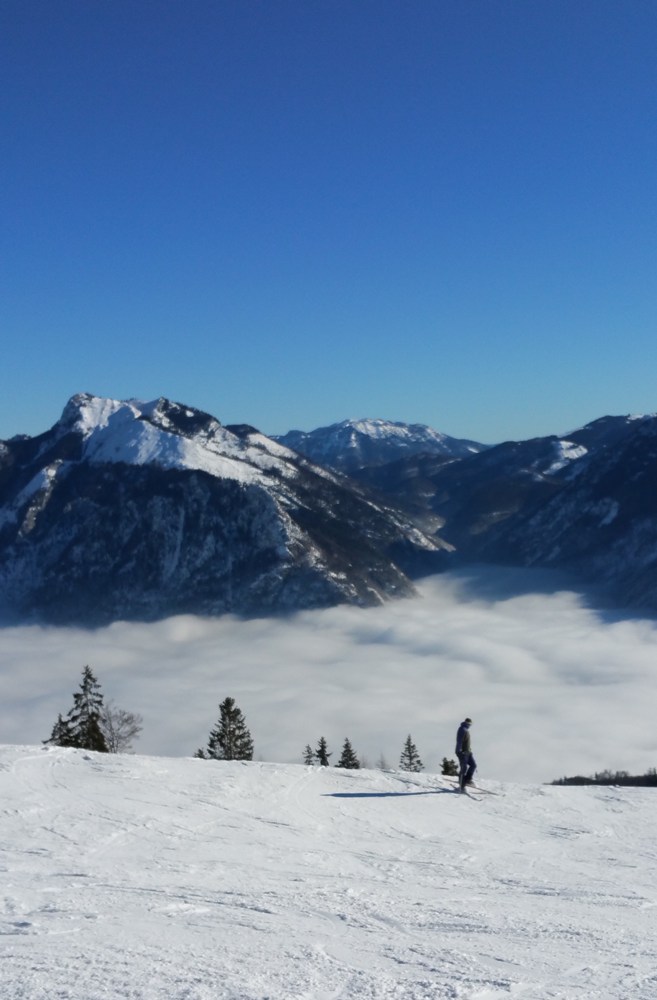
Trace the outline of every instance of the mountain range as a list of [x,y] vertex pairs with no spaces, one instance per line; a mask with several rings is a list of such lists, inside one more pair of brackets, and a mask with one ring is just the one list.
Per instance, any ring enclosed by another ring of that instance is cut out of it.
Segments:
[[[614,602],[657,612],[657,415],[603,417],[565,435],[506,442],[491,447],[457,440],[451,455],[440,449],[401,453],[396,460],[376,462],[370,453],[368,461],[350,466],[354,480],[403,508],[424,530],[441,538],[452,550],[451,563],[484,562],[507,565],[553,567],[574,572],[584,580],[604,585]],[[310,435],[313,449],[319,454],[323,435],[327,464],[337,466],[342,456],[331,453],[332,429]]]
[[17,437],[0,444],[0,602],[5,620],[35,620],[66,624],[100,625],[118,619],[150,620],[183,613],[214,615],[229,612],[255,614],[328,606],[343,602],[366,605],[413,593],[411,575],[441,569],[448,546],[420,530],[413,520],[390,502],[375,501],[358,484],[311,462],[246,425],[224,427],[210,415],[163,398],[152,402],[118,401],[81,394],[71,399],[54,427],[38,437]]
[[347,603],[366,605],[413,593],[413,578],[464,562],[557,567],[606,585],[617,602],[657,611],[657,416],[604,417],[566,435],[489,445],[449,437],[425,426],[374,420],[351,420],[307,433],[296,431],[271,439],[248,425],[224,425],[207,413],[164,399],[118,401],[82,394],[72,397],[55,426],[38,437],[18,437],[0,443],[0,603],[4,621],[27,620],[96,625],[119,619],[153,620],[175,614],[262,614]]

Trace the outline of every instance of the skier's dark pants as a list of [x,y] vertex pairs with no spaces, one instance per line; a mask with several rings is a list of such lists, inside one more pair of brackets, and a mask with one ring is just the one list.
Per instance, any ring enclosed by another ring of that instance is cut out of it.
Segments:
[[458,755],[460,764],[459,784],[462,786],[471,782],[477,766],[472,753],[462,753]]

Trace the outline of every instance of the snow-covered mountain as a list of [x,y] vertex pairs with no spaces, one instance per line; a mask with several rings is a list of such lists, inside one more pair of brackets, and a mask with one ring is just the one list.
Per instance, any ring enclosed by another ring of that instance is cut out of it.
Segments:
[[336,424],[306,432],[292,430],[276,439],[280,443],[304,455],[319,464],[351,474],[365,468],[380,466],[400,458],[425,453],[440,457],[441,461],[449,461],[481,451],[485,446],[475,442],[452,438],[421,424],[408,424],[377,419],[346,420]]
[[26,746],[0,748],[3,889],[0,907],[3,1000],[329,1000],[492,1000],[515,997],[525,1000],[653,1000],[657,993],[657,948],[655,935],[657,794],[653,788],[570,788],[485,782],[479,801],[454,793],[451,780],[430,774],[97,754],[78,750]]
[[615,600],[657,611],[657,416],[602,418],[566,435],[484,446],[448,438],[426,427],[377,421],[348,421],[304,435],[294,431],[275,441],[247,425],[225,427],[210,415],[167,400],[118,402],[82,394],[69,401],[59,422],[42,436],[0,442],[0,611],[6,618],[99,624],[122,618],[151,620],[178,613],[257,613],[349,603],[368,604],[414,592],[410,578],[459,562],[479,561],[569,569],[611,587]]
[[18,437],[0,444],[0,602],[9,615],[66,623],[98,624],[121,618],[154,619],[177,613],[213,614],[228,611],[247,613],[325,606],[342,602],[369,604],[413,592],[408,574],[439,567],[446,546],[424,534],[392,505],[374,503],[347,479],[314,464],[246,425],[224,427],[213,416],[167,400],[122,402],[81,394],[69,401],[60,420],[49,432],[34,438]]
[[431,455],[417,455],[358,471],[358,478],[391,498],[428,527],[431,522],[442,538],[452,545],[459,560],[564,568],[609,586],[616,600],[657,611],[657,415],[604,417],[566,435],[507,442],[447,463]]
[[589,579],[608,585],[615,597],[628,605],[657,611],[657,417],[653,415],[639,418],[605,418],[569,435],[574,449],[564,461],[557,463],[548,479],[548,488],[531,495],[516,515],[492,526],[475,546],[478,553],[493,561],[503,558],[516,564],[566,568],[575,570]]

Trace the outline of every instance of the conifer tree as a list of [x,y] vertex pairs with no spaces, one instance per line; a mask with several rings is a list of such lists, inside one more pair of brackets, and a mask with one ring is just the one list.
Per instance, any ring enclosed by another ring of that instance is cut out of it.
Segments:
[[101,718],[103,710],[103,696],[98,682],[89,666],[84,666],[80,691],[74,694],[74,705],[69,711],[65,720],[60,715],[49,740],[45,742],[60,746],[69,746],[101,752],[108,752],[108,747],[101,726]]
[[75,746],[85,749],[108,753],[108,747],[101,728],[100,721],[103,709],[103,696],[100,690],[100,685],[89,666],[85,666],[79,692],[74,694],[74,705],[69,714],[68,719]]
[[54,725],[49,739],[42,741],[45,745],[51,745],[63,747],[69,747],[74,745],[71,731],[67,720],[62,717],[61,712],[58,716],[57,722]]
[[459,768],[457,763],[452,759],[444,757],[442,761],[442,766],[441,773],[445,776],[459,776]]
[[360,763],[353,749],[349,739],[347,737],[344,742],[340,759],[335,767],[350,769],[360,769]]
[[308,765],[312,765],[315,760],[315,753],[312,749],[308,743],[304,749],[303,760],[304,764]]
[[399,766],[401,770],[413,772],[418,772],[422,770],[424,766],[420,758],[416,747],[409,734],[406,740],[401,754]]
[[326,739],[322,736],[319,741],[317,749],[315,752],[315,756],[319,764],[322,766],[329,767],[329,762],[328,758],[332,755],[327,749],[327,744]]
[[227,760],[253,760],[253,742],[242,712],[231,697],[227,697],[220,705],[220,717],[217,724],[210,733],[206,750],[198,750],[194,756],[208,759]]

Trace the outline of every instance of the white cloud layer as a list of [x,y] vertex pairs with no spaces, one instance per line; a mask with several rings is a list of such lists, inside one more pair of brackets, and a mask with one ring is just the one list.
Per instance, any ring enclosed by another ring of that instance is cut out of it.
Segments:
[[432,577],[421,584],[419,597],[371,609],[341,608],[245,621],[229,616],[214,620],[182,615],[156,624],[118,623],[100,630],[23,627],[0,629],[0,742],[34,744],[47,737],[59,712],[67,713],[87,662],[94,669],[106,698],[144,717],[144,732],[134,748],[141,754],[186,756],[205,744],[223,698],[230,694],[244,711],[260,760],[300,761],[303,747],[325,735],[336,762],[345,736],[372,767],[381,755],[396,768],[403,742],[410,732],[428,770],[439,770],[443,756],[453,756],[455,729],[465,714],[473,717],[473,745],[481,776],[516,781],[544,781],[567,774],[589,774],[606,767],[640,773],[657,765],[657,730],[653,724],[657,703],[657,622],[593,608],[585,595],[551,574],[487,568]]

